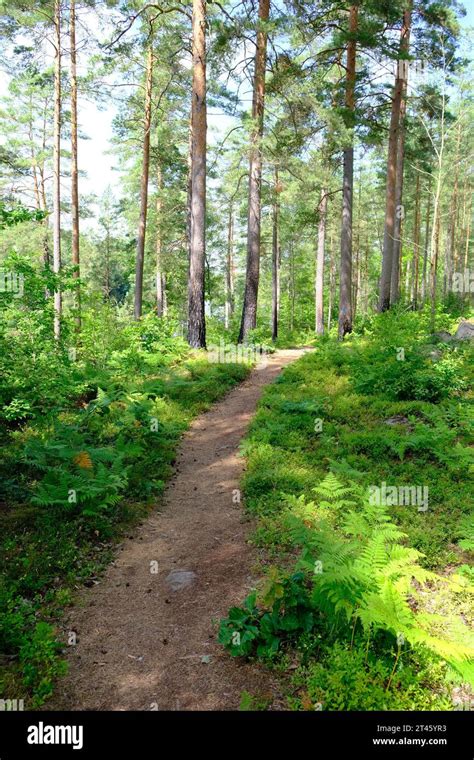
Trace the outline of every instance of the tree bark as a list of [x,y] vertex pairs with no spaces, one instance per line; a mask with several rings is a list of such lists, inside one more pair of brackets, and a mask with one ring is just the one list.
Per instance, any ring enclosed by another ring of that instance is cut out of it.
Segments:
[[148,191],[150,156],[150,141],[152,101],[153,59],[153,48],[151,39],[148,48],[145,81],[144,126],[142,156],[142,168],[140,186],[140,211],[137,237],[135,283],[134,308],[134,314],[135,320],[139,320],[142,314],[144,261],[148,200]]
[[430,238],[430,226],[431,204],[431,189],[429,185],[428,190],[428,199],[426,212],[425,227],[424,254],[423,252],[423,266],[422,279],[421,296],[422,304],[424,304],[426,298],[427,282],[427,271],[428,257]]
[[455,158],[455,176],[452,200],[450,219],[449,252],[447,275],[447,288],[451,293],[453,282],[453,273],[456,269],[458,257],[457,248],[457,239],[458,209],[459,181],[459,167],[460,155],[461,133],[461,123],[458,121]]
[[404,165],[405,143],[405,126],[406,104],[406,96],[407,86],[405,81],[402,93],[402,99],[400,107],[400,120],[397,150],[396,169],[395,206],[394,234],[393,247],[393,256],[391,276],[390,295],[390,303],[393,304],[399,300],[400,292],[401,237],[404,218],[404,214],[402,202],[403,198]]
[[294,244],[292,241],[289,248],[290,258],[289,265],[290,263],[289,292],[289,329],[291,333],[294,328],[295,306],[296,295],[295,280],[295,267],[294,248]]
[[279,217],[280,213],[279,192],[280,192],[278,166],[275,166],[274,175],[275,180],[273,209],[272,230],[272,340],[275,341],[278,336],[278,329],[280,302],[280,265],[281,257],[279,231]]
[[192,132],[191,161],[191,216],[188,294],[188,341],[191,347],[206,348],[205,313],[205,227],[206,203],[206,160],[207,138],[206,93],[206,0],[193,0],[192,27],[192,46],[193,68],[191,128]]
[[[44,105],[42,117],[42,157],[40,162],[38,162],[38,169],[40,181],[40,192],[44,211],[48,211],[46,194],[45,179],[45,167],[44,156],[46,152],[47,132],[48,128],[47,117],[47,110],[48,98],[46,97],[44,101]],[[49,269],[51,264],[51,258],[49,240],[49,219],[47,214],[43,221],[44,230],[43,241],[43,264],[45,269]],[[50,295],[46,290],[46,298]]]
[[[62,95],[61,84],[61,0],[55,0],[54,9],[54,37],[55,41],[54,76],[54,123],[53,146],[53,272],[58,276],[61,269],[61,190],[60,186],[61,160],[61,116],[62,106],[61,99]],[[57,285],[54,294],[54,337],[59,340],[61,333],[62,297],[60,289]]]
[[464,259],[464,272],[467,268],[468,270],[469,262],[470,233],[471,229],[472,207],[472,193],[469,198],[468,204],[467,223],[465,231],[465,236]]
[[359,173],[357,210],[358,208],[355,242],[355,273],[353,273],[352,298],[352,318],[354,322],[356,317],[360,291],[361,273],[361,254],[360,250],[361,228],[361,204],[362,182],[361,170]]
[[383,248],[382,267],[380,282],[379,311],[383,312],[391,307],[391,289],[395,232],[398,146],[401,123],[401,107],[406,84],[407,56],[409,48],[409,44],[411,17],[411,2],[410,5],[404,12],[400,38],[398,64],[392,101],[392,107],[389,132],[386,189],[385,223]]
[[456,247],[454,259],[454,270],[459,272],[458,267],[462,262],[463,256],[464,236],[467,224],[467,200],[470,195],[468,183],[468,176],[466,175],[464,179],[462,195],[462,218],[458,243]]
[[413,309],[416,310],[418,305],[419,268],[420,250],[419,252],[421,218],[420,209],[420,174],[417,172],[416,186],[415,191],[415,201],[414,224],[414,252],[413,250],[414,262],[413,289]]
[[[353,193],[353,173],[354,157],[353,138],[351,134],[351,144],[343,150],[343,183],[340,268],[340,290],[338,336],[341,341],[347,333],[352,332],[352,215]],[[350,38],[347,47],[346,76],[345,107],[352,120],[355,108],[356,49],[356,35],[358,27],[358,5],[354,4],[350,7],[349,26]]]
[[155,252],[156,270],[155,274],[156,290],[156,311],[158,317],[163,317],[164,313],[164,281],[162,269],[162,247],[161,232],[162,200],[161,196],[162,188],[162,177],[161,168],[158,162],[156,177],[157,186],[156,207],[156,229]]
[[363,304],[364,304],[363,309],[364,316],[368,315],[369,305],[369,255],[370,251],[369,242],[369,235],[368,230],[366,230],[365,243],[364,271],[364,287],[363,291],[364,295]]
[[225,271],[226,275],[226,289],[225,312],[225,328],[228,329],[230,325],[230,320],[234,312],[234,258],[233,254],[234,242],[234,220],[233,201],[231,200],[229,205],[227,239],[227,246],[226,267]]
[[76,315],[75,319],[77,332],[81,330],[81,303],[80,280],[80,247],[79,214],[78,167],[78,133],[77,110],[77,62],[76,39],[76,9],[75,0],[70,0],[70,70],[71,92],[71,205],[72,227],[72,263],[75,268],[73,276],[77,280],[75,289],[76,309]]
[[315,285],[315,329],[317,335],[324,335],[324,269],[325,243],[328,197],[326,188],[322,186],[318,210],[319,219],[318,226]]
[[263,135],[263,122],[264,112],[267,35],[265,25],[269,17],[270,0],[259,0],[259,25],[257,29],[252,114],[254,124],[251,135],[250,148],[248,210],[247,253],[246,278],[242,316],[239,337],[239,343],[244,341],[249,331],[256,327],[260,260],[261,192],[262,158],[261,139]]
[[440,227],[440,216],[438,213],[433,223],[432,246],[432,255],[430,279],[431,314],[431,329],[435,330],[436,295],[437,289],[437,276],[439,253]]
[[335,278],[335,272],[336,268],[335,263],[335,257],[333,241],[333,232],[331,229],[330,234],[329,249],[330,263],[329,286],[329,294],[327,316],[327,327],[328,333],[330,332],[332,319],[332,309],[334,301],[336,285]]

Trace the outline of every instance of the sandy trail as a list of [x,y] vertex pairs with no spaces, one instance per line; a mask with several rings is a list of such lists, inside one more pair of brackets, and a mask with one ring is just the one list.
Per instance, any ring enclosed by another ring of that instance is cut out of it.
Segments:
[[57,686],[56,694],[44,709],[78,710],[230,710],[238,708],[242,690],[270,695],[275,687],[271,674],[257,665],[242,663],[229,657],[217,643],[217,622],[233,604],[240,604],[256,579],[251,576],[256,554],[246,541],[250,526],[243,519],[242,505],[233,503],[232,493],[238,486],[245,462],[238,454],[238,445],[246,430],[264,386],[273,381],[283,367],[302,355],[302,350],[280,351],[269,357],[266,365],[257,367],[246,380],[205,413],[195,420],[183,438],[177,457],[175,474],[166,489],[163,506],[140,526],[131,540],[127,540],[99,585],[84,591],[79,605],[71,609],[66,622],[66,630],[77,632],[77,644],[69,648],[69,673]]

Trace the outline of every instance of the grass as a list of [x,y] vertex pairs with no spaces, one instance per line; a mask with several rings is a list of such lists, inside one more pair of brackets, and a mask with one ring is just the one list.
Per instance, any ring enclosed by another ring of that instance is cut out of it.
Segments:
[[[470,411],[469,393],[435,403],[415,400],[391,401],[380,395],[365,395],[355,391],[350,372],[354,361],[351,343],[342,347],[323,344],[314,353],[308,354],[284,371],[276,383],[266,390],[243,448],[249,458],[244,487],[248,510],[260,516],[277,516],[284,506],[283,493],[308,494],[330,469],[341,476],[347,476],[365,486],[388,484],[405,484],[429,487],[429,510],[422,513],[410,506],[393,506],[391,515],[409,536],[411,545],[424,553],[426,566],[438,569],[461,560],[462,553],[457,546],[463,518],[472,512],[472,476],[469,469]],[[401,424],[386,424],[398,416],[408,420]],[[321,432],[316,431],[318,419],[322,422]]]

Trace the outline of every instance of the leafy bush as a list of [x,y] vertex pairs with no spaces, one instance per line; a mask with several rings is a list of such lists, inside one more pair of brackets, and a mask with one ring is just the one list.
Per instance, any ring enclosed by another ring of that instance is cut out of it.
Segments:
[[287,498],[289,507],[287,517],[294,544],[302,548],[295,575],[282,579],[277,570],[269,577],[259,610],[256,604],[256,593],[248,597],[243,609],[233,608],[221,625],[219,639],[233,655],[250,655],[264,656],[278,652],[282,637],[287,642],[314,631],[315,621],[322,621],[327,629],[353,641],[356,634],[366,638],[368,648],[372,638],[381,633],[389,633],[397,642],[396,665],[401,655],[401,646],[407,642],[413,647],[424,646],[474,682],[474,638],[465,624],[453,614],[453,619],[440,623],[439,616],[428,611],[419,590],[428,586],[447,585],[453,593],[467,591],[467,583],[458,577],[450,579],[436,575],[419,566],[419,552],[404,545],[405,534],[392,522],[384,506],[371,503],[358,486],[345,487],[330,473],[314,491],[319,498],[319,503],[292,496]]
[[407,663],[400,662],[394,673],[392,661],[387,657],[376,657],[362,646],[354,646],[336,641],[331,647],[325,650],[322,659],[300,668],[293,679],[293,683],[299,690],[299,697],[290,699],[290,705],[296,709],[339,711],[406,710],[451,710],[452,706],[445,680],[446,670],[444,666],[418,654],[418,661],[414,662],[407,658]]
[[282,640],[288,641],[304,632],[310,632],[314,625],[314,613],[304,583],[304,574],[296,573],[289,577],[283,579],[275,572],[269,575],[267,588],[263,590],[260,601],[260,606],[257,606],[257,593],[255,592],[248,596],[242,608],[233,607],[228,616],[221,624],[218,639],[229,651],[234,656],[246,656],[253,653],[262,658],[272,658],[278,651]]

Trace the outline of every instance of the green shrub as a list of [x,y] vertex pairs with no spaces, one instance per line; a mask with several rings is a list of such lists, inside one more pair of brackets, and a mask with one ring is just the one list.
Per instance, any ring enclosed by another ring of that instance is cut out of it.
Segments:
[[300,668],[293,680],[294,685],[301,690],[299,698],[290,700],[290,705],[295,709],[312,709],[328,711],[417,710],[451,710],[452,706],[445,680],[446,668],[440,663],[434,663],[421,655],[415,663],[408,656],[407,663],[400,661],[394,673],[392,660],[387,657],[378,657],[366,652],[365,647],[336,642],[325,650],[321,660]]

